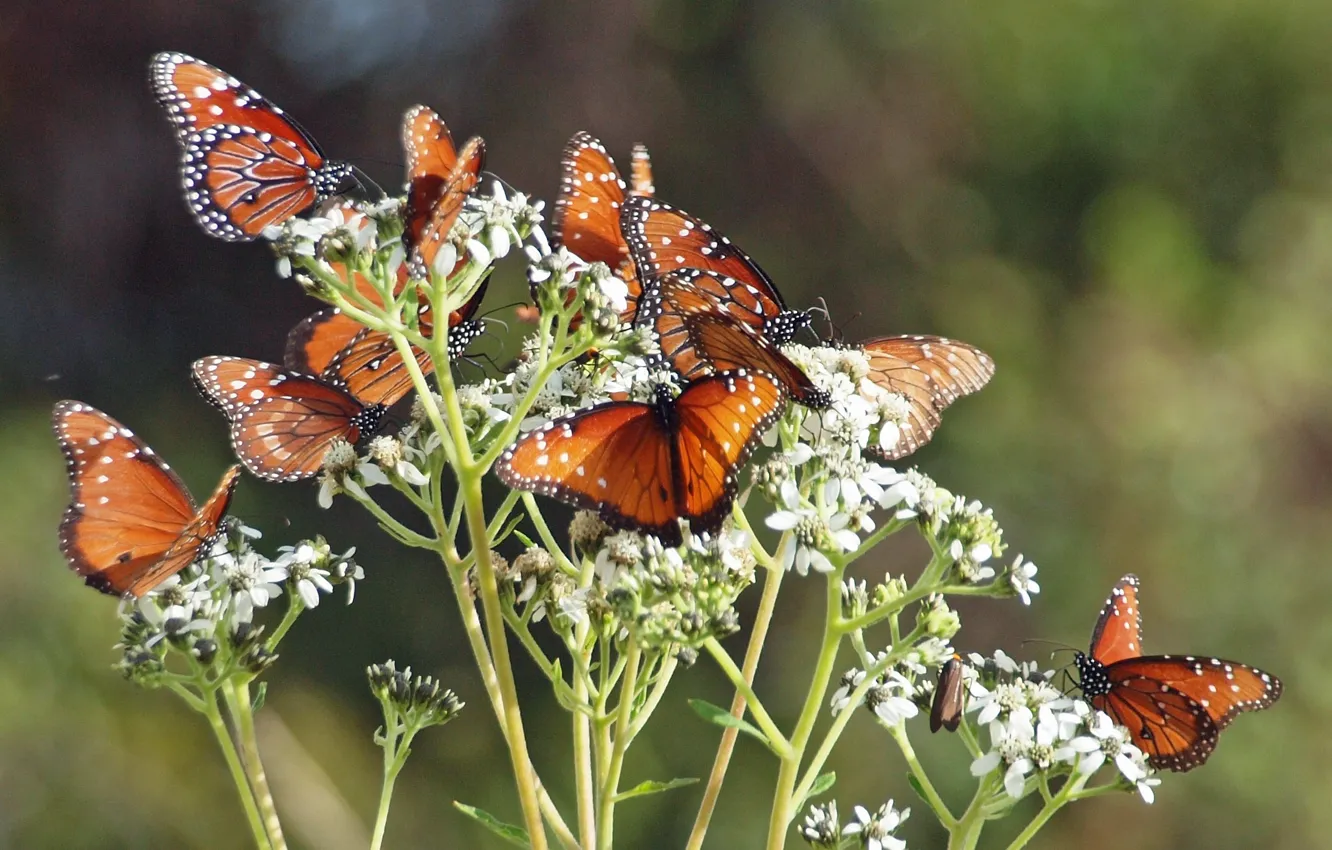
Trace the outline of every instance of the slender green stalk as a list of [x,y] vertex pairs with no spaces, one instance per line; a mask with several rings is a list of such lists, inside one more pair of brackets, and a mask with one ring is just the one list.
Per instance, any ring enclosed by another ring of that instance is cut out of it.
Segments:
[[[723,732],[700,806],[686,846],[686,850],[701,850],[704,838],[717,803],[739,732],[738,728],[726,727]],[[778,567],[774,567],[764,551],[768,569],[764,570],[764,586],[742,669],[742,678],[747,686],[752,687],[785,571]],[[746,700],[743,692],[737,688],[730,711],[732,717],[741,718],[745,714]],[[783,545],[794,545],[794,540]],[[751,540],[760,548],[751,534]]]
[[286,846],[280,821],[262,763],[259,751],[248,684],[233,681],[230,686],[223,684],[224,694],[235,724],[241,759],[267,834],[273,850],[285,850]]
[[766,846],[768,850],[782,850],[790,823],[794,816],[794,791],[805,749],[811,736],[832,677],[842,635],[837,626],[840,619],[841,603],[841,582],[843,569],[839,567],[826,576],[825,625],[821,648],[805,702],[790,741],[791,751],[781,762],[771,812]]
[[364,507],[376,518],[385,530],[405,545],[420,548],[433,550],[437,548],[437,542],[408,528],[382,508],[377,502],[366,493],[353,490],[346,490],[347,494]]
[[629,733],[641,654],[637,642],[630,638],[628,642],[626,668],[619,697],[617,711],[615,735],[606,770],[601,783],[600,794],[600,816],[598,826],[598,850],[612,850],[615,799],[622,770],[625,753],[632,737]]
[[537,531],[539,539],[553,557],[566,572],[571,574],[578,571],[568,556],[556,540],[550,530],[531,492],[522,492],[521,497],[525,508],[530,519]]
[[645,699],[636,714],[630,729],[630,742],[636,738],[653,714],[663,698],[678,665],[678,661],[675,656],[670,656],[662,663],[662,667]]
[[[597,830],[596,817],[596,803],[592,764],[591,719],[585,711],[573,711],[572,716],[573,758],[580,844],[581,850],[595,850]],[[589,696],[589,678],[586,671],[590,668],[593,642],[589,640],[590,618],[585,618],[575,626],[573,642],[569,650],[576,660],[573,673],[573,687],[575,699],[585,704]],[[579,588],[590,586],[595,570],[593,562],[585,558],[579,580]],[[533,506],[526,504],[530,512]]]
[[743,674],[725,650],[715,638],[709,638],[702,644],[746,701],[749,711],[779,757],[787,760],[794,754],[791,745],[761,704],[749,683],[745,681]]
[[256,848],[260,850],[270,850],[273,846],[269,839],[252,790],[248,777],[242,764],[234,742],[222,716],[217,701],[217,693],[209,693],[203,704],[203,711],[217,740],[235,785],[254,839]]
[[1027,845],[1030,841],[1048,822],[1052,817],[1080,791],[1089,777],[1074,773],[1065,783],[1058,793],[1044,805],[1027,826],[1008,846],[1008,850],[1020,850]]
[[385,735],[390,737],[392,743],[384,748],[384,772],[381,793],[370,848],[374,850],[381,850],[396,779],[405,764],[409,751],[410,737],[405,736],[399,741],[398,732],[385,729]]
[[898,744],[910,770],[925,798],[943,827],[951,831],[958,821],[940,796],[917,758],[904,727],[900,723],[890,729],[890,733]]
[[298,617],[305,609],[305,605],[299,593],[287,593],[288,605],[282,620],[265,643],[265,646],[270,652],[274,650],[295,622]]
[[981,780],[973,797],[964,813],[954,824],[950,831],[950,838],[947,846],[948,850],[974,850],[978,843],[986,821],[985,814],[985,804],[993,792],[994,781],[990,776]]
[[514,678],[493,564],[486,534],[486,523],[480,475],[460,475],[460,484],[465,500],[464,508],[476,562],[476,570],[489,646],[497,677],[508,731],[507,739],[520,799],[533,850],[544,850],[547,844],[536,786],[535,775],[528,754],[520,707]]

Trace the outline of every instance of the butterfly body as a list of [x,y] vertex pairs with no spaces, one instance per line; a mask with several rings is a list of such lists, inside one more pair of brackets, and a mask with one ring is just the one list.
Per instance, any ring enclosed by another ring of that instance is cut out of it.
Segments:
[[609,525],[654,535],[675,546],[683,539],[678,520],[688,520],[693,534],[717,531],[728,514],[737,490],[737,472],[763,434],[783,412],[788,395],[777,380],[766,373],[735,370],[705,377],[690,384],[675,398],[665,386],[656,388],[652,402],[610,401],[556,420],[522,438],[505,452],[496,466],[497,476],[510,487],[544,494],[581,508],[596,510]]
[[223,519],[239,476],[239,467],[230,467],[204,505],[198,508],[183,482],[144,442],[115,420],[93,407],[73,400],[57,403],[53,416],[54,429],[65,457],[71,485],[71,501],[60,524],[59,545],[71,568],[84,577],[87,584],[107,594],[140,596],[201,557],[221,532]]
[[1268,708],[1281,696],[1282,684],[1276,677],[1248,665],[1213,657],[1158,655],[1141,655],[1141,617],[1137,602],[1138,578],[1130,574],[1117,582],[1098,619],[1089,652],[1075,654],[1081,689],[1093,707],[1103,711],[1129,730],[1133,743],[1141,749],[1155,768],[1183,772],[1203,764],[1215,748],[1221,731],[1240,713]]
[[209,234],[228,241],[248,241],[356,183],[350,164],[326,159],[314,139],[285,112],[252,89],[216,67],[181,53],[169,52],[154,56],[149,75],[158,101],[176,130],[178,142],[182,148],[181,178],[186,200],[199,225]]

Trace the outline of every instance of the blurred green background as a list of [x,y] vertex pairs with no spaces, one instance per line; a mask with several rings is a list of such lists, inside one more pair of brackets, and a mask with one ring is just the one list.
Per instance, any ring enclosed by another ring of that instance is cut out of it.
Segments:
[[[1031,609],[997,602],[966,607],[959,647],[1035,656],[1018,643],[1031,635],[1083,645],[1108,586],[1128,570],[1142,575],[1148,650],[1219,654],[1263,666],[1286,679],[1286,695],[1273,711],[1237,722],[1205,769],[1166,780],[1151,808],[1127,796],[1073,806],[1036,843],[1041,848],[1332,848],[1332,764],[1328,553],[1332,545],[1332,119],[1332,5],[1322,0],[885,0],[878,2],[433,3],[428,0],[6,3],[0,15],[0,465],[6,476],[0,527],[0,847],[243,847],[246,827],[205,724],[167,695],[136,690],[112,673],[115,602],[80,587],[55,550],[67,483],[47,422],[51,403],[67,396],[97,404],[141,433],[203,494],[229,460],[222,422],[190,390],[188,362],[208,353],[280,358],[285,330],[312,309],[261,246],[229,246],[197,232],[178,194],[174,141],[147,88],[146,63],[154,50],[181,49],[227,68],[299,117],[332,156],[354,160],[387,187],[401,183],[398,117],[416,101],[435,106],[458,135],[487,138],[491,168],[517,187],[553,199],[560,146],[578,128],[595,132],[623,161],[636,140],[651,147],[660,195],[714,223],[756,256],[797,306],[823,295],[851,338],[902,331],[950,334],[987,348],[1000,367],[990,387],[950,411],[935,442],[913,459],[943,484],[992,505],[1012,546],[1040,564],[1043,592]],[[517,820],[504,752],[467,653],[443,572],[418,553],[397,551],[348,503],[319,513],[312,488],[245,480],[232,507],[273,546],[323,530],[337,547],[357,545],[369,575],[351,608],[331,603],[302,619],[272,676],[261,735],[289,837],[301,848],[362,848],[378,787],[377,712],[361,671],[386,656],[442,676],[472,707],[453,727],[424,735],[401,783],[389,835],[393,847],[492,847],[491,839],[449,808],[457,798]],[[704,662],[684,673],[628,763],[625,781],[706,775],[717,735],[684,707],[687,695],[728,702],[724,681]],[[788,581],[757,688],[788,725],[803,695],[822,603],[812,582]],[[775,770],[765,751],[742,740],[709,847],[759,847]],[[841,806],[912,797],[889,739],[862,718],[835,760]],[[569,803],[567,721],[529,666],[520,669],[534,758],[558,800]],[[680,847],[700,796],[694,787],[623,806],[620,847]],[[932,738],[922,753],[950,800],[971,785],[958,741]],[[902,539],[861,565],[862,576],[919,568],[919,542]],[[942,837],[919,810],[904,831],[914,847],[942,846]],[[514,262],[488,298],[495,307],[522,297],[521,271]],[[993,847],[1018,827],[994,826]]]

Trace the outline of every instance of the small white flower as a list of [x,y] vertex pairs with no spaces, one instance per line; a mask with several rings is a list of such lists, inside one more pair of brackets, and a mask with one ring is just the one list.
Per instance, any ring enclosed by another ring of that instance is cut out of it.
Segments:
[[265,607],[270,600],[281,594],[281,583],[289,577],[286,568],[265,559],[253,552],[247,552],[222,570],[215,580],[225,583],[229,589],[237,622],[249,622],[255,608]]
[[1008,582],[1022,600],[1024,605],[1030,605],[1030,595],[1040,593],[1040,586],[1033,578],[1037,572],[1037,568],[1035,564],[1029,561],[1024,561],[1023,556],[1019,553],[1008,570]]
[[832,696],[830,702],[832,714],[837,715],[850,706],[850,695],[864,680],[867,672],[853,667],[843,675],[839,686]]
[[872,814],[865,807],[857,805],[854,809],[855,820],[847,824],[842,831],[843,837],[858,836],[865,850],[904,850],[907,842],[891,834],[909,817],[910,809],[895,810],[891,799]]

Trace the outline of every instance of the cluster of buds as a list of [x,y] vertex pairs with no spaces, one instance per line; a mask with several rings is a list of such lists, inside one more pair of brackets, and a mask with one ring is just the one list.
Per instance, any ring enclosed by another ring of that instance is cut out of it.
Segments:
[[392,659],[380,664],[374,664],[367,668],[367,674],[372,692],[384,707],[386,717],[396,717],[401,725],[414,730],[444,724],[456,717],[464,705],[452,690],[443,687],[435,678],[428,676],[413,676],[410,666],[399,671]]

